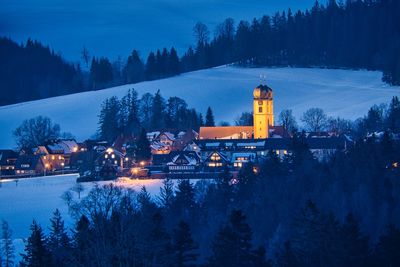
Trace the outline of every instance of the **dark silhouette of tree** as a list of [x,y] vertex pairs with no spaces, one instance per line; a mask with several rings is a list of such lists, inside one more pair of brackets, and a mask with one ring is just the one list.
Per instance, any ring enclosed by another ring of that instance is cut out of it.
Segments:
[[0,242],[0,260],[1,266],[7,267],[11,267],[14,266],[14,262],[15,254],[14,256],[15,248],[12,239],[12,232],[7,222],[6,221],[2,221],[1,241]]
[[186,222],[181,221],[175,229],[174,228],[172,239],[172,248],[174,252],[174,266],[183,267],[195,266],[197,259],[197,252],[196,254],[197,247],[192,237],[190,227]]
[[214,126],[215,126],[214,116],[212,111],[210,107],[209,106],[206,113],[206,117],[205,126],[209,127]]
[[147,138],[146,130],[142,129],[138,138],[136,142],[136,150],[135,155],[137,163],[138,162],[142,161],[146,161],[150,159],[151,157],[151,153],[150,144]]
[[33,222],[30,228],[31,230],[31,234],[28,239],[25,247],[25,251],[22,255],[23,260],[22,261],[22,265],[24,266],[41,267],[52,266],[51,259],[51,255],[48,247],[47,240],[45,236],[41,227],[34,221]]
[[18,127],[14,130],[13,134],[17,144],[21,148],[32,148],[37,146],[42,145],[51,140],[56,139],[60,136],[60,126],[52,122],[50,118],[46,117],[39,116],[31,119],[26,120]]
[[57,208],[53,214],[53,218],[50,219],[51,224],[50,229],[50,233],[48,239],[48,246],[52,257],[52,261],[54,266],[70,266],[71,262],[72,250],[71,241],[67,233],[60,213]]
[[124,69],[125,78],[127,83],[136,83],[144,80],[145,76],[145,68],[144,64],[141,59],[137,50],[133,50],[130,56],[128,57],[127,62]]

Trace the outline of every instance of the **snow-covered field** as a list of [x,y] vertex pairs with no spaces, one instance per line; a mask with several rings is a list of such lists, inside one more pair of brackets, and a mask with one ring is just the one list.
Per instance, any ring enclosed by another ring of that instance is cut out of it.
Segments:
[[[13,232],[14,243],[16,247],[16,251],[19,253],[23,251],[24,244],[22,240],[28,237],[30,232],[29,225],[35,220],[47,231],[50,224],[49,220],[56,208],[59,209],[68,227],[73,227],[73,220],[69,215],[67,206],[60,196],[74,186],[76,182],[77,175],[71,175],[67,175],[40,177],[15,180],[6,180],[0,181],[0,220],[6,220]],[[117,182],[101,182],[101,184],[109,183],[113,183],[120,186],[132,188],[138,193],[143,185],[152,196],[158,195],[160,187],[162,186],[162,180],[139,180],[123,179]],[[85,189],[82,193],[81,197],[85,196],[96,183],[91,182],[89,183],[83,183]]]
[[[72,188],[76,183],[77,174],[65,175],[30,178],[14,180],[4,180],[0,181],[0,220],[6,220],[12,229],[14,238],[25,238],[29,233],[29,227],[34,219],[46,229],[49,224],[49,219],[54,211],[58,208],[63,216],[68,226],[72,226],[72,220],[68,213],[68,207],[61,197],[63,193]],[[113,183],[117,185],[133,189],[137,192],[144,186],[152,196],[158,195],[160,187],[162,186],[162,180],[140,180],[122,179],[115,182],[97,182],[100,184]],[[92,182],[82,183],[85,188],[80,197],[84,197],[96,183]]]
[[141,95],[146,92],[154,93],[160,88],[163,97],[178,96],[186,100],[190,106],[204,113],[209,105],[213,109],[217,122],[224,121],[232,122],[242,111],[250,111],[252,107],[252,89],[260,83],[259,76],[265,74],[268,85],[274,89],[275,113],[277,114],[283,109],[292,109],[298,120],[305,110],[311,107],[321,107],[330,115],[353,119],[363,116],[372,105],[389,102],[393,95],[399,95],[400,87],[390,87],[381,81],[381,72],[373,71],[363,71],[295,68],[241,68],[221,67],[193,72],[166,79],[116,87],[98,91],[94,91],[0,107],[0,148],[14,147],[12,131],[25,119],[40,115],[45,115],[61,125],[62,130],[71,133],[80,141],[90,137],[96,132],[100,105],[105,98],[115,96],[122,97],[129,88],[135,88]]

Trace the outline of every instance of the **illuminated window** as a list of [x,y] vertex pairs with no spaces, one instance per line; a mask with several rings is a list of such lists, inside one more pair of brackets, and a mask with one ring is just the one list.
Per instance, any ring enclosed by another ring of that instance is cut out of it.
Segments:
[[117,160],[116,161],[115,159],[114,164],[117,165]]
[[211,157],[212,162],[213,161],[217,161],[221,159],[219,155],[217,153],[213,153]]
[[61,160],[62,158],[63,157],[59,156],[58,159]]
[[262,113],[263,111],[262,107],[259,107],[259,113]]
[[44,160],[47,160],[47,158],[48,157],[44,156]]
[[115,158],[115,154],[112,154],[111,157],[112,158],[114,159]]
[[258,105],[262,105],[263,103],[263,101],[258,101]]
[[108,157],[108,155],[106,153],[105,156],[106,160]]
[[279,155],[279,151],[277,149],[276,154]]
[[50,158],[53,160],[55,160],[55,156],[54,155]]

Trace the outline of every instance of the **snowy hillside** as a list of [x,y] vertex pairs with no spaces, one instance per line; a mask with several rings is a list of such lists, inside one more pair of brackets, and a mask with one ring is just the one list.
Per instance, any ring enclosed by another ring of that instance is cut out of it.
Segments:
[[190,106],[204,113],[209,105],[213,109],[217,122],[224,121],[232,122],[242,111],[250,111],[252,107],[252,89],[259,84],[259,74],[266,75],[267,84],[274,89],[275,107],[275,114],[279,114],[282,109],[292,109],[298,120],[305,110],[311,107],[321,107],[330,115],[353,119],[363,116],[371,105],[389,102],[393,95],[399,95],[400,91],[399,87],[390,87],[381,82],[381,72],[317,69],[287,68],[247,68],[221,67],[212,69],[193,72],[166,79],[116,87],[104,90],[88,92],[0,107],[0,148],[6,148],[15,146],[12,136],[12,131],[25,119],[40,115],[48,116],[55,122],[59,123],[63,131],[70,132],[81,141],[93,135],[97,129],[98,115],[101,103],[104,99],[115,95],[119,97],[123,96],[129,88],[135,88],[141,95],[146,92],[155,93],[159,88],[164,97],[178,96],[186,100]]

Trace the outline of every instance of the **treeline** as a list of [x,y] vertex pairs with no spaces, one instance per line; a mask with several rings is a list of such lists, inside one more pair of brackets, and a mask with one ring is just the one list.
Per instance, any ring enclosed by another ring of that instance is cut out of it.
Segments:
[[23,266],[277,266],[399,266],[399,258],[397,252],[400,247],[400,201],[399,170],[398,165],[400,144],[387,133],[380,139],[372,138],[360,141],[346,152],[337,152],[327,163],[315,160],[306,145],[303,134],[294,136],[290,154],[282,161],[272,151],[256,172],[251,164],[246,165],[234,180],[227,170],[215,182],[199,181],[194,185],[188,180],[180,180],[175,187],[171,180],[165,180],[158,196],[151,196],[144,187],[139,193],[112,185],[96,186],[81,200],[74,194],[66,199],[72,216],[76,219],[75,230],[68,234],[57,211],[52,221],[49,235],[45,235],[36,223],[32,224],[30,236],[27,241],[23,258]]
[[383,81],[395,85],[400,85],[400,53],[398,48],[400,43],[399,15],[400,2],[390,0],[349,0],[344,3],[331,0],[324,6],[317,1],[310,10],[293,12],[289,10],[249,21],[240,21],[236,26],[233,19],[228,18],[217,26],[211,39],[210,31],[206,25],[200,22],[192,28],[196,39],[195,47],[191,47],[179,58],[175,49],[163,48],[149,54],[146,59],[142,59],[138,51],[134,49],[125,61],[119,58],[113,62],[105,57],[98,58],[91,55],[85,47],[82,52],[82,59],[89,71],[89,75],[81,71],[79,64],[75,66],[64,62],[61,57],[39,43],[28,40],[27,45],[19,45],[6,38],[0,38],[0,45],[1,95],[0,105],[90,90],[95,90],[117,85],[169,77],[180,73],[234,63],[244,66],[280,66],[345,68],[377,70],[383,71]]
[[167,129],[182,129],[180,130],[192,129],[198,131],[200,126],[214,124],[214,119],[210,107],[207,112],[206,122],[204,122],[202,114],[192,108],[188,108],[187,102],[179,97],[171,97],[166,100],[163,98],[159,90],[154,95],[150,93],[145,93],[139,100],[137,92],[133,89],[130,89],[127,94],[120,100],[115,96],[107,99],[103,102],[99,117],[99,125],[98,134],[100,139],[105,140],[112,143],[120,134],[137,135],[142,128],[148,131]]
[[7,38],[0,38],[0,105],[3,105],[32,100],[61,95],[80,92],[84,89],[83,77],[79,66],[75,66],[64,61],[61,56],[57,54],[48,47],[46,47],[36,41],[28,40],[25,45],[19,45]]
[[311,10],[293,12],[292,10],[277,13],[272,16],[266,16],[250,21],[240,21],[237,26],[232,19],[227,19],[215,28],[215,36],[209,42],[209,31],[206,25],[199,23],[194,27],[194,32],[197,37],[197,45],[195,49],[190,48],[182,58],[183,69],[195,69],[206,68],[234,62],[244,66],[287,66],[345,68],[380,70],[384,71],[383,80],[391,84],[400,85],[400,53],[398,47],[400,43],[400,33],[398,12],[400,8],[400,2],[388,0],[349,0],[345,2],[329,0],[325,6],[316,1]]

